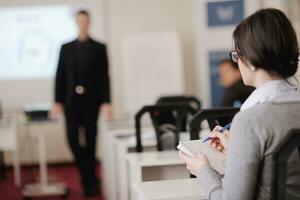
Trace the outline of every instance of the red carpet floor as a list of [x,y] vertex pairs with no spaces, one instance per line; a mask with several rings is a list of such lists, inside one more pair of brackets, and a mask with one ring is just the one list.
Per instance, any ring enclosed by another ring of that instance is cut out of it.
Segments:
[[[75,166],[70,164],[65,165],[53,166],[48,167],[48,173],[50,177],[50,182],[52,178],[53,179],[64,183],[68,186],[70,191],[69,195],[67,199],[70,200],[104,200],[103,198],[97,197],[85,198],[82,194],[81,186],[79,180],[79,176]],[[18,188],[14,186],[13,171],[11,167],[6,170],[6,176],[4,180],[0,180],[0,200],[22,200],[22,190],[26,184],[34,182],[38,176],[38,167],[23,167],[21,172],[22,176],[22,187]],[[63,198],[58,197],[44,198],[34,198],[34,200],[58,200]],[[98,172],[101,170],[97,170]]]

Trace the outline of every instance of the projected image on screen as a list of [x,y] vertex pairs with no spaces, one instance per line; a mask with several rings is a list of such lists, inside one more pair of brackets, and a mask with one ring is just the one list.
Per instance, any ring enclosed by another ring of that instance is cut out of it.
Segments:
[[73,12],[69,6],[59,5],[61,6],[45,6],[19,7],[0,8],[0,24],[1,28],[0,35],[0,79],[21,79],[44,78],[50,78],[54,76],[57,64],[60,48],[62,44],[75,38],[77,32]]

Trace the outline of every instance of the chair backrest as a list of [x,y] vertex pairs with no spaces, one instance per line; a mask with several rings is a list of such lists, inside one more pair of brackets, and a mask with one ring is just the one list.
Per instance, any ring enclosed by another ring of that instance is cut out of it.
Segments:
[[143,148],[141,138],[141,119],[144,114],[149,113],[151,117],[154,127],[156,135],[157,143],[157,148],[158,152],[163,150],[162,145],[160,139],[160,133],[156,119],[152,117],[156,114],[154,113],[167,112],[171,112],[175,113],[176,118],[175,119],[176,121],[175,126],[176,124],[175,131],[175,140],[174,149],[179,141],[179,134],[183,128],[182,127],[182,119],[188,114],[192,115],[196,113],[197,111],[191,105],[187,104],[181,104],[175,103],[177,104],[156,105],[153,105],[145,106],[136,113],[135,117],[136,139],[136,151],[138,152],[142,152]]
[[158,99],[156,104],[159,105],[166,103],[186,103],[190,104],[197,110],[199,110],[201,106],[201,103],[196,97],[192,96],[163,96]]
[[225,108],[221,108],[205,109],[201,110],[197,113],[195,114],[190,122],[190,134],[191,140],[194,140],[199,139],[199,133],[201,129],[201,122],[205,120],[207,120],[210,128],[211,130],[217,125],[225,126],[226,125],[231,122],[233,118],[235,115],[239,110],[238,108],[228,107],[223,107]]
[[[161,97],[157,100],[156,105],[164,105],[173,104],[171,105],[178,104],[187,104],[191,106],[196,110],[198,111],[201,107],[201,103],[200,102],[196,97],[192,96],[164,96],[162,97]],[[158,126],[166,124],[176,126],[176,120],[172,111],[165,111],[158,113],[154,116],[152,116],[155,120]],[[186,131],[187,116],[184,116],[182,119],[181,123],[182,125],[182,130],[180,131]]]
[[300,157],[300,129],[294,129],[289,132],[287,136],[275,150],[273,154],[273,166],[272,187],[272,200],[283,200],[287,199],[286,193],[287,173],[287,163],[290,156],[298,147],[298,154]]

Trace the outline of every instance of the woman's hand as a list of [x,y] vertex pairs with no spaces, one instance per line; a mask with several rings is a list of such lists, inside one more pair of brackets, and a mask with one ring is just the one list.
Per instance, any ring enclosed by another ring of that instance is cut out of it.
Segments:
[[223,127],[217,126],[213,129],[213,130],[211,134],[212,139],[211,139],[210,143],[213,147],[217,149],[221,152],[226,156],[227,156],[228,148],[229,132],[226,128],[222,133],[218,131],[218,130]]
[[199,153],[198,153],[196,157],[191,157],[185,154],[181,151],[179,151],[179,154],[180,158],[186,162],[186,167],[190,172],[191,174],[196,175],[199,171],[204,165],[208,164],[208,160],[207,159],[203,154]]

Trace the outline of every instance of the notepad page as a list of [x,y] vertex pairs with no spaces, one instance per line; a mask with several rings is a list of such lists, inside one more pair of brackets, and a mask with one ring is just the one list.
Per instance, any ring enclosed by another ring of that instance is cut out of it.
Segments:
[[181,151],[186,152],[187,155],[192,155],[191,152],[195,155],[200,152],[204,154],[207,158],[211,167],[216,170],[219,174],[224,175],[225,171],[225,162],[226,158],[221,152],[214,148],[209,144],[208,143],[204,143],[200,140],[193,140],[189,141],[180,142],[177,149],[183,150]]
[[178,144],[177,149],[178,149],[182,151],[187,155],[193,157],[197,156],[196,155],[195,153],[184,145],[182,144]]

